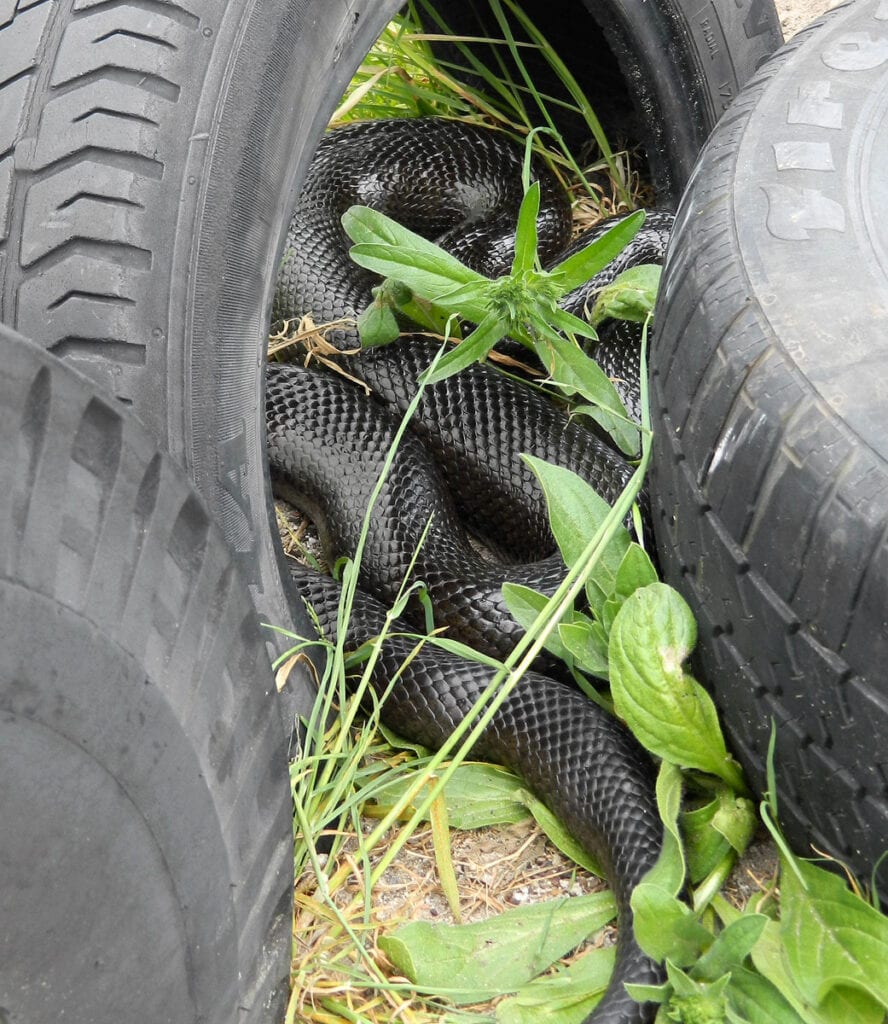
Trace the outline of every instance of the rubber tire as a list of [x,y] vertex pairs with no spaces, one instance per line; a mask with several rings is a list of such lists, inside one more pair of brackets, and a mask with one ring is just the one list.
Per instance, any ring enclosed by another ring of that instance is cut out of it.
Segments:
[[[272,509],[263,442],[261,367],[275,276],[293,198],[329,116],[358,63],[398,5],[397,0],[248,0],[69,0],[58,3],[0,2],[0,318],[36,338],[133,409],[164,447],[185,466],[228,539],[265,622],[307,633],[307,621],[293,622]],[[771,0],[734,0],[722,21],[711,4],[699,18],[697,0],[601,0],[589,6],[621,40],[622,60],[639,54],[631,85],[640,105],[651,103],[662,151],[681,146],[680,168],[686,168],[726,99],[779,38]],[[308,712],[311,695],[308,675],[295,673],[283,696],[288,716]],[[538,0],[526,6],[545,28],[548,3]],[[290,642],[269,631],[269,641],[278,651]],[[676,190],[685,171],[678,169],[665,185]],[[573,58],[585,59],[579,30]],[[577,17],[583,16],[582,0],[572,0]],[[686,83],[690,63],[699,71]]]
[[888,271],[885,211],[888,191],[888,26],[873,3],[846,4],[792,40],[762,71],[722,121],[703,153],[681,208],[665,268],[652,361],[652,405],[658,424],[652,485],[658,546],[667,578],[686,595],[700,623],[699,669],[711,687],[736,752],[758,790],[766,787],[766,760],[772,719],[777,724],[776,763],[782,828],[798,851],[810,855],[812,845],[846,861],[864,878],[888,845],[888,470]]
[[278,1024],[287,1000],[292,935],[292,817],[285,746],[265,649],[247,590],[218,531],[190,482],[120,404],[100,396],[92,384],[41,349],[0,325],[0,822],[0,1019],[11,1022],[65,1020],[112,1024],[125,1020],[156,1024]]
[[[648,176],[655,185],[659,204],[674,209],[701,148],[717,120],[764,59],[782,43],[779,20],[772,0],[753,0],[736,4],[702,4],[696,0],[607,0],[582,0],[586,13],[576,0],[550,0],[522,5],[542,26],[547,40],[558,53],[572,55],[571,70],[611,141],[632,148],[640,144],[648,157]],[[473,0],[448,0],[441,16],[444,24],[429,26],[436,31],[445,27],[463,38],[495,38],[501,35],[495,16]],[[544,57],[530,47],[521,56],[539,92],[557,97],[565,91]],[[578,153],[590,135],[582,117],[554,105],[548,110],[558,129]],[[443,59],[462,65],[466,62],[454,45],[433,43]],[[491,63],[493,47],[475,44],[475,58],[482,63]]]

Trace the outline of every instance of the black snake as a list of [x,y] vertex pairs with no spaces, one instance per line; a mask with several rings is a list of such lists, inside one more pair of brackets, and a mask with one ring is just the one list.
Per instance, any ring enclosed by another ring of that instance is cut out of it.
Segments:
[[[361,565],[362,596],[352,612],[347,643],[355,646],[378,633],[428,521],[432,520],[413,571],[428,586],[438,625],[503,659],[521,632],[504,606],[500,589],[505,578],[552,593],[565,571],[553,548],[540,486],[518,455],[528,451],[579,472],[612,502],[632,472],[623,460],[595,435],[573,423],[538,391],[514,382],[485,363],[426,390],[411,428],[401,442],[374,510]],[[349,261],[340,215],[354,203],[374,206],[452,250],[471,267],[492,277],[509,268],[516,210],[522,195],[519,151],[486,129],[431,118],[412,121],[365,122],[332,131],[322,141],[290,225],[274,310],[275,318],[310,313],[317,324],[349,316],[366,306],[374,279]],[[607,870],[621,916],[617,963],[610,986],[589,1021],[627,1024],[649,1020],[654,1008],[631,1001],[622,982],[656,983],[663,975],[636,945],[632,929],[629,893],[657,858],[663,834],[654,803],[651,762],[623,727],[565,683],[530,673],[511,694],[475,749],[475,754],[504,764],[523,776]],[[367,505],[415,383],[437,348],[431,341],[414,338],[348,358],[348,370],[370,386],[371,396],[341,377],[293,365],[269,365],[266,402],[269,466],[278,491],[312,515],[333,554],[353,555]],[[487,685],[490,673],[437,649],[425,648],[383,706],[383,719],[399,733],[433,747],[442,744]],[[663,214],[653,216],[626,257],[564,303],[579,313],[591,293],[631,262],[661,261],[670,220]],[[539,228],[542,259],[564,256],[570,211],[553,179],[537,167],[545,202]],[[309,570],[294,566],[292,576],[328,635],[335,634],[338,587]],[[381,689],[407,651],[390,639],[374,684]],[[514,564],[494,563],[478,553],[462,523]],[[344,328],[331,333],[337,349],[358,347],[355,332]],[[617,349],[609,371],[626,375],[627,356]],[[414,626],[422,626],[422,611],[408,608]]]

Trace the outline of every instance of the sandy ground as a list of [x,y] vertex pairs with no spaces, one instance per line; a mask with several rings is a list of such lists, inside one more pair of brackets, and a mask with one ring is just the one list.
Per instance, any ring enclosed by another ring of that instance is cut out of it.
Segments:
[[841,0],[775,0],[776,6],[780,14],[784,35],[788,38],[825,12],[838,4]]

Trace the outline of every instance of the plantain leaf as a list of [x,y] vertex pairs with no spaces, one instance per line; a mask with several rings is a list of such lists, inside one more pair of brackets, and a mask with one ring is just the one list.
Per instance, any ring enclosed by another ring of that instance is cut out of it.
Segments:
[[823,1001],[817,1004],[803,993],[795,982],[794,976],[788,969],[786,951],[781,940],[781,927],[777,922],[769,921],[752,951],[753,962],[758,971],[773,984],[806,1024],[884,1024],[885,1010],[881,1003],[860,989],[837,986],[831,989]]
[[[507,581],[503,583],[501,590],[507,607],[510,613],[524,630],[529,630],[540,613],[549,603],[549,597],[528,587]],[[561,641],[559,634],[553,631],[546,640],[545,648],[557,657],[567,662],[570,658],[570,651]]]
[[765,914],[746,913],[726,927],[716,938],[694,966],[691,973],[693,978],[705,981],[714,982],[726,974],[734,972],[746,959],[768,923],[769,919]]
[[607,636],[601,624],[585,616],[572,623],[561,623],[558,628],[559,638],[561,642],[575,661],[577,667],[590,674],[606,680],[609,676]]
[[713,936],[697,919],[688,906],[667,890],[653,883],[641,881],[632,892],[631,901],[634,917],[634,927],[637,940],[648,955],[659,961],[669,959],[679,967],[688,967],[695,963],[703,950],[709,946]]
[[807,1024],[771,981],[755,972],[743,967],[734,967],[731,972],[731,983],[727,991],[729,1007],[737,1015],[739,1020],[753,1024],[766,1021],[770,1024]]
[[786,864],[781,871],[781,897],[782,914],[780,934],[786,949],[787,962],[794,979],[805,998],[821,1004],[829,993],[841,986],[860,989],[888,1010],[888,919],[847,888],[843,879],[808,862],[795,861],[798,874]]
[[629,546],[624,556],[617,573],[615,581],[615,594],[620,598],[624,599],[628,597],[638,589],[658,581],[658,574],[648,554],[639,544],[632,542]]
[[644,746],[662,758],[685,767],[696,768],[717,775],[736,791],[745,790],[740,767],[727,752],[713,702],[700,685],[683,671],[682,664],[693,648],[696,638],[696,626],[692,613],[679,594],[664,584],[656,583],[635,591],[620,610],[611,630],[609,644],[610,680],[616,710]]
[[613,918],[615,911],[614,899],[608,891],[591,895],[556,900],[511,910],[480,923],[460,926],[432,925],[425,922],[413,922],[378,940],[380,947],[399,971],[417,986],[461,1004],[483,1001],[518,989]]
[[733,848],[738,854],[744,851],[755,831],[757,820],[754,807],[748,799],[737,796],[728,786],[720,785],[714,798],[705,805],[683,813],[681,818],[691,880],[696,883],[704,879]]
[[520,989],[515,996],[499,1002],[496,1009],[497,1024],[579,1024],[586,1019],[597,1004],[608,984],[613,971],[615,948],[607,947],[588,951],[569,966],[561,969],[555,974],[537,978]]
[[[575,473],[532,456],[522,455],[537,476],[545,494],[553,534],[567,566],[574,564],[599,528],[611,508],[591,486]],[[629,543],[629,536],[625,528],[619,527],[605,547],[592,575],[592,579],[598,583],[604,593],[609,594],[613,589],[617,571]]]
[[590,853],[574,839],[548,807],[529,790],[524,790],[520,795],[521,800],[551,841],[563,854],[588,871],[601,877],[605,877],[603,869]]
[[[528,819],[529,810],[526,804],[524,783],[504,768],[478,762],[464,762],[456,770],[445,786],[443,793],[448,820],[453,828],[466,829],[479,828],[497,824],[512,824]],[[397,779],[374,791],[375,802],[386,807],[393,806],[416,781],[409,775]]]

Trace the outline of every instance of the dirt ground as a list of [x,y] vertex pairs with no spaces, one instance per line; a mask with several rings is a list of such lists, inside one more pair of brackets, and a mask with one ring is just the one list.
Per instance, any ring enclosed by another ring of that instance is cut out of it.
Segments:
[[841,0],[775,0],[776,6],[780,14],[784,35],[787,39],[828,10],[836,6]]

